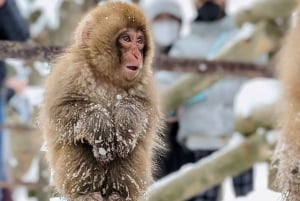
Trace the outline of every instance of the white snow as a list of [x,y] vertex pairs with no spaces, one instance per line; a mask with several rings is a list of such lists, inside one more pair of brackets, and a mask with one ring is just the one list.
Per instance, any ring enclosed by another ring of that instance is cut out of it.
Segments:
[[34,64],[34,68],[38,71],[41,76],[46,76],[50,73],[51,67],[49,63],[47,62],[35,61]]
[[207,68],[208,68],[206,64],[200,64],[198,68],[199,70],[203,72],[207,70]]
[[54,197],[56,198],[50,198],[50,201],[60,201],[62,200],[58,197]]
[[222,201],[256,201],[254,200],[261,201],[279,201],[281,197],[281,194],[277,192],[272,191],[267,188],[268,184],[268,165],[265,163],[258,163],[254,168],[255,181],[254,186],[254,191],[247,195],[248,196],[236,198],[233,192],[233,188],[231,183],[231,179],[228,178],[223,184],[223,188],[225,193],[224,197]]
[[116,97],[117,100],[121,100],[122,98],[123,97],[119,94],[117,94]]
[[27,86],[24,92],[24,97],[25,95],[28,99],[31,105],[36,106],[40,105],[43,99],[44,89],[44,88],[37,86]]
[[258,108],[268,105],[272,104],[279,100],[281,93],[281,86],[278,80],[273,79],[269,78],[256,78],[246,82],[241,88],[239,92],[235,98],[234,110],[236,114],[246,117],[248,117],[251,115],[252,111]]
[[107,151],[103,148],[99,148],[99,152],[100,154],[105,156],[107,153]]
[[[222,186],[223,194],[223,199],[220,201],[252,201],[257,200],[266,201],[279,201],[281,197],[281,194],[268,189],[268,164],[263,162],[259,163],[254,166],[254,191],[253,191],[246,196],[242,197],[236,197],[234,193],[232,182],[232,178],[228,178],[223,182]],[[149,190],[154,190],[152,189],[158,188],[168,182],[172,179],[174,175],[171,174],[166,180],[163,180],[151,186]],[[185,172],[190,170],[192,166],[191,164],[186,164],[180,169],[180,173],[184,174]]]
[[238,11],[250,8],[254,5],[255,1],[256,2],[260,0],[227,0],[227,4],[226,11],[230,14],[236,14]]
[[[28,171],[24,176],[22,179],[22,181],[27,182],[38,182],[39,175],[39,160],[38,158],[34,158],[31,165],[29,170]],[[15,188],[13,192],[13,196],[14,200],[19,201],[37,201],[37,199],[33,197],[29,197],[28,194],[28,189],[24,186],[19,186]]]
[[26,187],[25,187],[21,186],[23,187],[18,187],[14,189],[13,198],[13,200],[18,201],[38,201],[37,199],[32,197],[28,197],[28,189],[27,191]]
[[47,27],[51,29],[56,29],[59,27],[61,14],[59,11],[63,1],[61,0],[50,0],[52,1],[44,0],[17,0],[17,3],[22,13],[25,17],[29,17],[30,15],[31,14],[37,11],[41,11],[41,15],[35,23],[30,25],[30,31],[32,36],[36,36],[37,35]]
[[6,64],[8,65],[16,71],[16,78],[19,79],[26,81],[28,81],[28,77],[31,72],[31,71],[30,67],[25,65],[25,61],[24,60],[14,59],[5,59]]

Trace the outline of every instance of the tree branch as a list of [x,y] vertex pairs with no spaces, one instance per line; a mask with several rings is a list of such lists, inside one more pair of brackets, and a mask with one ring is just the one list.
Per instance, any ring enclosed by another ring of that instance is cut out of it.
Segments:
[[163,56],[154,58],[153,66],[158,70],[165,70],[185,72],[203,74],[210,73],[214,73],[223,75],[225,74],[237,76],[254,77],[273,77],[273,73],[268,70],[267,66],[256,64],[243,62],[221,61],[223,60],[215,61],[217,60],[193,59],[175,58],[171,58]]
[[50,188],[48,183],[34,182],[25,182],[18,180],[13,182],[9,182],[1,181],[0,184],[0,188],[4,188],[13,189],[19,186],[26,186],[27,189],[33,190],[45,188]]
[[147,199],[149,196],[149,201],[177,201],[186,200],[198,194],[203,192],[217,184],[221,183],[227,176],[234,176],[250,168],[257,162],[265,160],[269,158],[271,154],[271,149],[273,142],[268,142],[266,133],[262,132],[256,134],[235,146],[231,146],[219,151],[208,157],[194,164],[188,165],[185,166],[178,171],[167,176],[153,184],[147,192]]
[[62,47],[56,46],[47,46],[37,45],[25,43],[8,41],[0,41],[0,59],[12,58],[28,60],[34,60],[49,61],[51,60],[60,53],[62,52]]
[[34,131],[39,129],[26,125],[22,124],[3,124],[5,125],[0,125],[0,130],[4,130],[6,129],[18,131],[20,132],[25,131]]
[[[254,77],[272,77],[273,73],[267,70],[266,66],[256,64],[241,62],[219,61],[212,61],[201,59],[193,59],[171,58],[163,56],[158,57],[154,58],[153,66],[155,67],[155,70],[165,70],[205,74],[209,73],[226,74],[237,76]],[[7,41],[0,41],[0,59],[13,58],[29,60],[35,60],[50,61],[56,56],[62,52],[63,48],[58,46],[44,46],[24,43]]]

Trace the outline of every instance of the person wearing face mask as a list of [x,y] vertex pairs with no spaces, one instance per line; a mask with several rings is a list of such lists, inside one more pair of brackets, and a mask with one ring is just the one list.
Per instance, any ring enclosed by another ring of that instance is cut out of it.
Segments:
[[220,0],[218,1],[198,1],[196,2],[197,12],[197,16],[195,19],[195,21],[201,22],[199,21],[208,22],[212,22],[221,19],[226,15],[225,12],[224,7],[225,9],[225,2]]
[[[169,56],[170,51],[173,47],[174,43],[176,43],[181,37],[182,28],[183,24],[184,13],[179,2],[181,0],[145,0],[141,2],[141,6],[144,10],[150,22],[155,46],[155,55],[162,55]],[[160,70],[155,73],[155,77],[157,81],[159,89],[162,91],[166,89],[177,79],[181,77],[182,73]]]
[[147,0],[140,2],[145,11],[150,21],[153,35],[153,38],[155,43],[156,49],[155,54],[165,54],[167,55],[173,44],[180,36],[182,25],[182,21],[183,15],[180,4],[179,4],[178,0],[150,0],[146,1]]
[[[179,129],[177,137],[178,142],[189,150],[194,154],[194,162],[202,159],[210,155],[225,146],[231,139],[234,129],[234,109],[233,111],[234,98],[240,87],[246,80],[245,78],[238,78],[232,77],[222,79],[193,97],[185,103],[182,107],[179,119]],[[168,54],[172,57],[176,57],[213,59],[222,48],[226,46],[229,41],[233,40],[239,31],[236,27],[232,16],[226,14],[226,4],[225,0],[195,0],[196,16],[191,25],[191,33],[187,36],[176,41]],[[232,179],[236,196],[244,196],[253,190],[253,170],[251,169]],[[203,194],[199,195],[192,199],[194,201],[217,201],[221,187],[217,185]]]
[[180,32],[181,24],[181,20],[178,18],[172,15],[168,14],[160,14],[154,18],[152,26],[154,36],[154,40],[157,46],[163,50],[162,53],[163,53],[167,54],[172,45],[178,38]]
[[[180,4],[177,0],[150,0],[148,1],[142,1],[141,5],[148,17],[150,21],[156,49],[155,50],[155,55],[168,55],[173,44],[180,38],[183,18],[183,13]],[[179,169],[185,163],[193,161],[193,154],[180,145],[177,141],[178,123],[176,115],[176,111],[175,111],[167,117],[167,125],[165,131],[165,141],[167,144],[168,150],[166,154],[164,154],[158,162],[158,171],[155,176],[157,180]],[[162,91],[169,87],[177,79],[183,74],[167,71],[161,71],[155,72],[155,78],[157,82],[159,90]]]
[[225,9],[225,0],[195,0],[196,16],[191,24],[191,28],[190,33],[188,36],[181,38],[174,43],[169,53],[170,56],[175,57],[196,58],[200,58],[213,59],[217,52],[225,46],[227,42],[233,38],[238,32],[235,22],[234,17],[226,14]]

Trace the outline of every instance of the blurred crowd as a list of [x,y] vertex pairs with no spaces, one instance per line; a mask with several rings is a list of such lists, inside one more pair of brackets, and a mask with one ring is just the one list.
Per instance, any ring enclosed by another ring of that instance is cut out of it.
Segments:
[[[159,179],[180,169],[183,165],[196,162],[214,153],[230,143],[237,135],[241,137],[235,128],[235,102],[237,93],[248,80],[244,77],[224,77],[217,81],[188,100],[178,108],[168,114],[166,120],[167,126],[164,132],[169,151],[159,160],[159,169],[154,176]],[[237,26],[235,17],[228,12],[233,6],[229,7],[230,0],[141,0],[140,5],[150,20],[155,46],[155,55],[165,55],[170,57],[208,59],[213,60],[234,40],[243,32],[242,28]],[[1,125],[5,125],[7,104],[11,104],[18,113],[26,122],[30,115],[28,109],[28,102],[19,95],[23,93],[27,85],[26,80],[17,77],[7,78],[7,66],[4,61],[0,61],[0,184],[10,180],[12,176],[9,166],[10,144],[7,132]],[[21,15],[16,4],[15,0],[0,0],[0,40],[27,41],[30,37],[28,24]],[[235,196],[245,196],[253,190],[253,168],[250,169],[232,178]],[[181,73],[161,70],[154,73],[158,86],[162,93],[170,88],[173,84],[191,75],[187,73]],[[222,199],[222,186],[218,185],[205,192],[194,197],[189,201],[216,201]],[[7,188],[2,188],[0,192],[0,201],[7,201],[12,200],[12,192]],[[266,57],[259,57],[256,61],[267,62]],[[185,2],[191,6],[184,7]]]
[[[169,148],[167,155],[163,157],[160,163],[160,170],[157,176],[158,179],[167,175],[179,169],[185,164],[195,162],[207,157],[216,151],[228,144],[235,132],[234,119],[234,99],[239,89],[247,78],[235,77],[221,79],[206,89],[200,92],[188,100],[175,111],[168,115],[167,121],[166,138]],[[178,0],[154,0],[152,1],[142,1],[141,4],[151,23],[156,49],[156,55],[166,55],[170,57],[214,59],[217,54],[230,42],[236,38],[240,28],[237,27],[233,16],[227,14],[227,4],[226,0],[193,0],[193,4],[195,16],[189,23],[189,32],[185,35],[182,34],[186,15],[182,6]],[[236,196],[244,196],[253,190],[253,170],[252,168],[233,178],[233,185]],[[164,71],[159,71],[155,74],[160,90],[164,91],[175,82],[185,76],[183,73]],[[221,199],[221,186],[217,185],[211,189],[191,199],[191,201],[216,201]]]
[[[11,171],[9,167],[10,157],[10,139],[4,127],[6,120],[6,107],[9,102],[15,96],[23,91],[26,86],[26,81],[15,78],[11,78],[7,79],[7,68],[4,61],[0,61],[0,123],[1,127],[0,132],[0,181],[3,185],[6,181],[10,181],[12,176]],[[29,28],[26,21],[21,15],[15,1],[13,0],[0,0],[0,40],[22,41],[26,41],[29,37]],[[9,201],[13,200],[11,190],[8,188],[2,188],[0,192],[0,201]]]

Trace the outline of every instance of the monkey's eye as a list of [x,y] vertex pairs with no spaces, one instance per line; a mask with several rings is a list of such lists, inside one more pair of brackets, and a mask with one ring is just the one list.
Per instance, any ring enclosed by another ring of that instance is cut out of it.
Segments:
[[130,42],[131,41],[129,35],[123,35],[121,38],[123,41]]
[[144,38],[143,37],[139,37],[137,40],[137,44],[138,43],[142,45],[144,44]]

